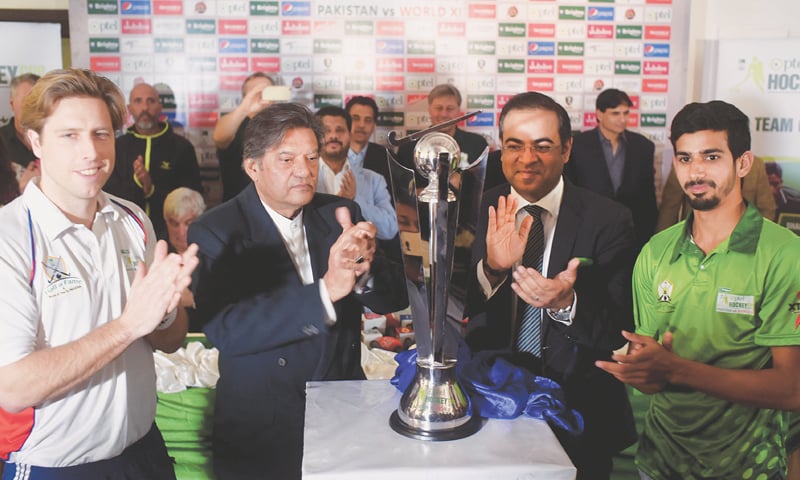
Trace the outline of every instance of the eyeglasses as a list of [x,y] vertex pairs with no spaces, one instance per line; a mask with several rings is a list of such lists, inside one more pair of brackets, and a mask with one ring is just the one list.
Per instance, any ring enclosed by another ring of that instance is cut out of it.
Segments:
[[561,147],[561,145],[551,144],[539,144],[533,145],[513,144],[509,144],[502,147],[503,152],[516,156],[521,155],[526,150],[530,149],[531,153],[535,155],[548,155],[553,153],[554,149]]

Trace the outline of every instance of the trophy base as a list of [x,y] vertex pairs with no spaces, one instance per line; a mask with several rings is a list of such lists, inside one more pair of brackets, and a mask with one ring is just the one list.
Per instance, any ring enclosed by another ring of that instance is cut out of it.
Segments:
[[397,410],[395,410],[390,417],[390,426],[396,432],[404,436],[420,440],[433,441],[447,441],[460,439],[470,436],[480,430],[482,423],[481,417],[473,416],[465,423],[459,426],[450,429],[436,430],[426,430],[419,428],[413,427],[403,422]]

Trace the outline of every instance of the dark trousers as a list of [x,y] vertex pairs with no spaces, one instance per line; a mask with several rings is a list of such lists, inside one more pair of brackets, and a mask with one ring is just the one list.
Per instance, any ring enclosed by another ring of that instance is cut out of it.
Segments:
[[173,460],[168,454],[161,434],[155,424],[144,437],[128,447],[119,455],[113,458],[90,463],[67,467],[54,468],[6,463],[1,480],[164,480],[175,480]]

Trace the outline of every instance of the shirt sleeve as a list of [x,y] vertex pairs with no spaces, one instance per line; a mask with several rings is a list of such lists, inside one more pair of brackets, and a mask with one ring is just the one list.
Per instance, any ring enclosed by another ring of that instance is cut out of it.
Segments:
[[[7,237],[0,241],[0,276],[3,280],[3,286],[0,290],[0,309],[3,313],[0,318],[0,365],[6,365],[17,361],[35,350],[40,315],[39,306],[36,295],[30,284],[32,271],[31,266],[32,261],[30,248],[25,248],[22,243],[9,241]],[[25,241],[30,237],[25,231]]]
[[800,345],[800,277],[797,273],[800,266],[800,237],[793,236],[781,248],[775,248],[776,253],[767,266],[767,271],[764,278],[764,288],[761,298],[761,304],[758,310],[758,316],[761,324],[756,333],[755,342],[760,345],[775,346]]

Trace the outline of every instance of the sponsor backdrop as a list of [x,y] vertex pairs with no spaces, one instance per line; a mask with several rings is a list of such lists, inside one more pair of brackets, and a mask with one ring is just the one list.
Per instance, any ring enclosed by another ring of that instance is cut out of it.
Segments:
[[782,167],[783,186],[788,188],[783,195],[797,199],[779,213],[778,222],[800,234],[800,152],[797,147],[800,134],[800,56],[798,52],[798,39],[759,39],[719,40],[717,44],[712,46],[709,64],[717,68],[707,69],[703,84],[703,97],[708,100],[719,98],[735,104],[750,117],[753,151],[767,162],[776,162]]
[[529,89],[550,94],[569,110],[574,130],[594,127],[594,97],[604,88],[615,87],[629,92],[635,104],[630,126],[664,142],[668,120],[684,101],[688,30],[674,26],[688,26],[689,2],[666,0],[500,1],[482,0],[346,0],[280,1],[252,0],[70,0],[72,63],[104,73],[127,93],[136,82],[162,83],[171,118],[184,125],[208,177],[213,174],[216,160],[210,133],[219,115],[231,110],[240,100],[240,85],[249,72],[262,70],[293,89],[293,99],[315,108],[325,104],[343,105],[353,94],[373,95],[381,108],[376,139],[383,144],[389,131],[405,133],[428,126],[426,93],[438,83],[453,83],[464,95],[464,111],[482,110],[464,126],[485,136],[495,147],[497,115],[510,96]]
[[60,24],[55,24],[4,22],[0,22],[0,45],[13,45],[13,48],[0,48],[0,125],[8,122],[12,115],[8,99],[10,95],[10,83],[13,78],[24,73],[33,73],[41,75],[50,70],[62,67]]

